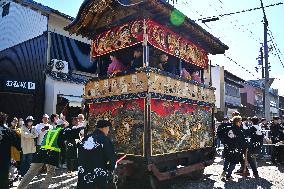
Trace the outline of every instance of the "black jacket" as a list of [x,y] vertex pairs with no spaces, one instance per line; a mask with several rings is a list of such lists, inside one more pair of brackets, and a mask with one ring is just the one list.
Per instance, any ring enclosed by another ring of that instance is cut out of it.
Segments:
[[271,124],[270,128],[271,132],[271,139],[273,144],[275,144],[280,141],[280,133],[281,127],[280,129],[280,124],[273,124],[275,123]]
[[16,147],[20,152],[21,149],[20,138],[14,131],[10,129],[5,127],[4,125],[0,125],[0,171],[5,171],[9,169],[11,157],[11,148],[12,146]]
[[[51,165],[58,166],[59,162],[60,153],[55,151],[43,149],[41,149],[37,152],[36,152],[33,158],[32,162],[35,163],[43,163]],[[80,132],[82,128],[75,129],[71,129],[67,127],[67,128],[61,130],[58,137],[57,144],[58,146],[61,150],[64,149],[64,141],[72,139],[79,139],[79,132]]]
[[[66,158],[73,159],[77,159],[77,144],[75,139],[78,139],[76,138],[70,137],[68,138],[67,138],[65,142],[66,146]],[[71,130],[78,129],[78,127],[74,127],[70,126],[68,128]]]
[[104,133],[99,130],[95,130],[92,134],[87,135],[79,145],[78,150],[78,182],[77,186],[82,189],[89,188],[95,188],[98,182],[106,182],[107,176],[107,172],[114,170],[115,166],[115,154],[113,145],[111,141],[108,137],[104,135]]
[[232,124],[229,122],[223,122],[218,126],[217,131],[217,137],[222,141],[220,142],[225,143],[223,141],[226,128],[228,128],[226,127]]
[[227,161],[233,163],[238,163],[241,161],[241,157],[243,152],[243,150],[247,148],[247,144],[243,133],[240,127],[234,125],[230,125],[226,127],[224,134],[223,143],[224,141],[224,156]]
[[284,141],[284,124],[282,123],[279,128],[279,139],[280,141]]
[[258,153],[260,151],[263,144],[263,140],[264,136],[262,132],[261,133],[261,128],[260,126],[256,126],[252,125],[250,128],[250,136],[249,149],[251,153]]

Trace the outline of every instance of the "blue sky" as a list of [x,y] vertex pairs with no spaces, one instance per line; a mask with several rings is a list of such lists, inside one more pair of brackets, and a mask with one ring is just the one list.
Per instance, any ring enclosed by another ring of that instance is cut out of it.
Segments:
[[[247,12],[230,16],[221,17],[220,20],[214,22],[210,22],[205,25],[199,21],[196,22],[212,34],[217,37],[223,42],[228,45],[230,49],[225,54],[241,65],[239,66],[230,61],[223,55],[210,56],[213,65],[221,65],[225,67],[225,69],[246,80],[251,79],[256,79],[261,77],[261,72],[256,73],[255,68],[258,63],[256,59],[259,54],[259,49],[263,40],[263,26],[262,22],[263,18],[262,10],[257,10],[255,11]],[[260,7],[260,0],[182,0],[178,0],[178,2],[175,6],[190,18],[194,20],[201,18],[253,8]],[[269,28],[272,32],[274,40],[282,54],[279,53],[284,64],[284,26],[283,22],[284,14],[284,5],[277,6],[266,8],[266,12],[269,23]],[[36,1],[74,17],[76,17],[78,11],[83,0],[36,0]],[[277,78],[274,82],[273,87],[278,88],[281,95],[284,95],[284,88],[282,84],[284,81],[284,66],[282,66],[274,50],[270,53],[269,60],[271,64],[271,77]],[[284,0],[263,0],[264,5],[274,4],[280,2],[284,2]],[[240,67],[243,67],[252,73],[249,73]],[[271,46],[273,42],[269,42],[269,46]]]

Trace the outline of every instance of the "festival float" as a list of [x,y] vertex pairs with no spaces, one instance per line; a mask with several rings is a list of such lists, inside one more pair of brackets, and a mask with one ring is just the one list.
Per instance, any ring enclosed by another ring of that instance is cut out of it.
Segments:
[[112,52],[122,53],[124,57],[132,57],[133,48],[137,46],[143,48],[143,66],[134,70],[125,70],[111,75],[101,74],[86,82],[84,95],[85,105],[90,130],[95,126],[97,121],[101,119],[106,119],[112,122],[111,137],[115,145],[115,149],[119,157],[125,157],[119,163],[116,171],[122,184],[131,179],[148,177],[153,188],[156,181],[163,181],[184,175],[193,178],[199,178],[203,173],[205,167],[212,164],[215,156],[214,139],[214,106],[215,101],[214,90],[206,81],[199,82],[160,70],[154,65],[160,53],[167,53],[180,70],[182,64],[186,64],[190,69],[198,70],[203,79],[206,71],[210,70],[208,55],[223,54],[228,47],[193,21],[185,16],[171,5],[164,1],[156,0],[147,0],[141,1],[137,0],[127,1],[107,0],[85,0],[81,6],[75,20],[65,28],[71,34],[81,35],[92,40],[90,55],[93,61],[97,61],[98,65],[102,65],[100,70],[107,66],[107,58]]

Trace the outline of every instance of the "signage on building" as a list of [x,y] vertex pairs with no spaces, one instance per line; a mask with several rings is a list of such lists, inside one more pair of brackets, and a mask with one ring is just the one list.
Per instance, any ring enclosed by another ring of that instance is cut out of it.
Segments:
[[22,81],[10,79],[6,79],[3,84],[3,88],[5,91],[22,92],[34,92],[36,88],[36,83],[32,81]]

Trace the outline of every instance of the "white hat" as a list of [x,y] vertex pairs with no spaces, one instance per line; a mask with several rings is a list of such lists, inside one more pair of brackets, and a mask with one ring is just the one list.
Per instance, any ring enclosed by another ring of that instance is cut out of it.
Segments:
[[41,117],[45,118],[49,118],[50,117],[46,114],[45,114]]
[[34,122],[34,120],[33,116],[29,116],[25,119],[28,120],[33,120]]

